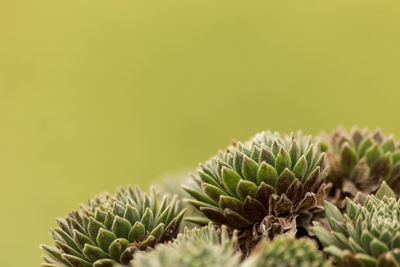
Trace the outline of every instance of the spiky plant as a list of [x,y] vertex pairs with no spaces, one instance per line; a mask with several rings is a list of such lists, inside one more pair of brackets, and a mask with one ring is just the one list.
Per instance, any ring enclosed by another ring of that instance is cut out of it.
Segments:
[[327,192],[327,188],[324,183],[326,174],[324,148],[318,145],[312,145],[311,137],[300,134],[282,135],[269,132],[262,132],[245,144],[237,143],[227,149],[200,166],[195,174],[194,179],[199,187],[195,188],[183,187],[193,198],[189,202],[205,214],[209,219],[218,224],[224,224],[235,229],[244,229],[242,236],[246,245],[245,251],[262,235],[270,237],[286,232],[296,233],[296,220],[299,227],[307,227],[312,216],[318,211]]
[[280,266],[289,267],[331,267],[332,265],[331,261],[327,261],[321,251],[319,251],[317,246],[314,241],[305,238],[297,239],[287,236],[280,236],[271,241],[265,239],[260,241],[260,242],[254,249],[252,253],[240,267],[276,267]]
[[236,231],[231,239],[225,226],[217,230],[209,223],[208,227],[193,229],[192,230],[186,229],[184,233],[179,235],[175,241],[166,245],[158,245],[152,252],[141,252],[137,254],[132,262],[133,267],[176,267],[180,266],[191,267],[213,266],[218,267],[235,267],[239,266],[240,258],[240,253],[238,252],[237,237]]
[[335,258],[337,263],[342,266],[369,267],[389,267],[400,266],[400,202],[395,199],[393,192],[384,182],[376,195],[368,195],[363,204],[357,204],[348,198],[346,201],[346,214],[342,215],[338,208],[329,202],[325,202],[326,208],[326,214],[331,230],[329,231],[320,226],[312,228],[318,238],[325,248],[324,250]]
[[152,247],[157,243],[169,241],[176,236],[185,211],[180,209],[176,196],[172,198],[165,196],[160,199],[159,194],[152,187],[150,196],[142,192],[138,186],[134,188],[120,189],[114,197],[107,193],[100,195],[89,201],[89,205],[82,205],[79,211],[71,211],[66,218],[57,220],[59,227],[50,230],[51,235],[57,247],[41,246],[48,256],[44,256],[45,263],[41,265],[45,267],[58,266],[95,267],[110,266],[115,263],[127,264],[132,258],[135,251]]
[[193,228],[199,226],[205,226],[209,223],[209,219],[207,218],[197,209],[183,200],[189,196],[183,189],[182,185],[189,187],[196,186],[192,178],[185,172],[178,174],[171,174],[163,176],[155,185],[155,188],[160,192],[164,194],[170,194],[177,195],[179,200],[179,204],[182,210],[184,208],[187,210],[185,216],[181,225],[181,230],[184,230],[186,228]]
[[398,194],[400,191],[400,145],[393,138],[393,136],[386,136],[379,130],[372,132],[366,129],[362,130],[354,127],[349,133],[342,128],[338,128],[332,133],[329,143],[329,149],[327,154],[329,165],[329,174],[327,180],[333,184],[333,191],[331,189],[330,200],[335,202],[340,208],[344,208],[344,199],[348,197],[352,198],[360,191],[366,194],[374,193],[383,180]]

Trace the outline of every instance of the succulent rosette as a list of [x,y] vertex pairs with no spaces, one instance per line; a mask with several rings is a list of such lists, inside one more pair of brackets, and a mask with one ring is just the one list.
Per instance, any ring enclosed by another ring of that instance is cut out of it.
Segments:
[[98,195],[77,210],[73,210],[64,218],[57,219],[58,226],[50,230],[55,246],[40,246],[45,252],[43,267],[200,267],[204,266],[225,267],[309,267],[400,267],[400,152],[400,144],[391,136],[385,136],[378,130],[373,132],[353,128],[349,133],[342,129],[336,130],[330,138],[321,135],[315,139],[300,132],[287,135],[274,132],[262,132],[245,142],[236,142],[204,163],[193,174],[169,175],[160,181],[145,194],[137,187],[120,188],[113,196],[107,193]]
[[111,266],[116,263],[127,264],[133,258],[133,254],[139,250],[144,250],[153,246],[158,243],[169,241],[177,235],[185,210],[180,210],[176,196],[172,198],[165,196],[160,199],[160,195],[152,188],[149,196],[141,191],[138,187],[126,189],[120,189],[114,197],[107,193],[100,195],[89,201],[89,205],[82,205],[79,211],[71,211],[66,218],[61,218],[57,220],[59,227],[50,230],[50,234],[54,240],[56,247],[51,247],[43,245],[41,247],[48,255],[43,257],[46,262],[41,265],[46,267],[55,266],[96,267]]
[[331,182],[333,186],[330,196],[330,201],[333,202],[342,209],[344,208],[344,201],[346,197],[353,198],[360,191],[366,194],[373,194],[378,188],[380,184],[384,181],[393,189],[396,194],[400,193],[400,144],[394,140],[393,136],[386,136],[379,130],[372,132],[367,129],[361,130],[355,127],[349,133],[345,130],[341,128],[336,129],[332,134],[330,138],[327,152],[329,167],[329,172],[327,181]]
[[323,205],[323,200],[328,190],[325,183],[326,169],[324,147],[318,144],[314,145],[310,137],[301,134],[281,135],[269,132],[262,132],[244,144],[236,143],[230,147],[200,166],[194,176],[198,188],[188,187],[183,187],[193,198],[187,201],[199,209],[204,215],[217,224],[223,224],[235,229],[250,229],[252,240],[258,240],[260,236],[267,236],[271,238],[277,234],[288,233],[296,233],[298,227],[308,227],[314,215],[321,212]]
[[238,251],[238,239],[235,231],[231,238],[225,226],[218,229],[217,230],[210,224],[206,227],[189,230],[187,228],[183,233],[179,234],[176,240],[165,245],[159,245],[153,250],[149,252],[141,252],[137,254],[131,264],[135,267],[175,267],[179,266],[192,267],[213,266],[218,267],[238,267],[240,262],[240,254]]
[[321,251],[319,251],[315,242],[305,238],[297,239],[287,236],[280,236],[271,241],[265,239],[260,242],[254,249],[250,256],[244,262],[240,267],[276,267],[280,266],[289,267],[329,267],[333,266],[331,261],[327,261]]
[[343,215],[337,207],[326,201],[326,215],[331,229],[328,230],[321,226],[317,226],[312,228],[319,240],[325,248],[324,250],[335,258],[337,264],[341,266],[378,267],[400,266],[400,202],[396,200],[395,195],[391,189],[384,182],[376,195],[368,195],[362,203],[356,203],[348,198],[346,202],[346,213]]

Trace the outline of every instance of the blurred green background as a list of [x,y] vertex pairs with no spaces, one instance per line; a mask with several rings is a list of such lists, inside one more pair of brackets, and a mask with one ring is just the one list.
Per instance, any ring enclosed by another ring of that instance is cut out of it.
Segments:
[[2,266],[38,266],[41,261],[38,243],[50,243],[48,228],[53,225],[56,217],[62,216],[95,194],[104,190],[114,191],[117,186],[135,182],[145,188],[165,172],[178,172],[182,167],[193,168],[229,143],[232,138],[244,140],[259,131],[268,129],[286,132],[299,129],[314,134],[322,130],[330,131],[339,124],[349,127],[355,124],[372,128],[377,126],[400,137],[399,110],[400,88],[400,1],[342,0],[328,1],[224,0],[0,0],[0,193]]

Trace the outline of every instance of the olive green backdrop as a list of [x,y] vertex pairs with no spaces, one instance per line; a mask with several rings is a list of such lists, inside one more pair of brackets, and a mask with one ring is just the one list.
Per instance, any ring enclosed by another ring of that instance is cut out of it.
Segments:
[[242,141],[261,130],[268,129],[286,132],[299,129],[313,134],[323,130],[330,131],[339,124],[349,127],[354,124],[373,128],[377,126],[400,137],[399,111],[400,85],[400,1],[342,0],[329,1],[313,0],[299,1],[273,0],[0,0],[0,192],[1,266],[39,266],[40,260],[39,242],[49,243],[48,228],[54,225],[54,220],[98,192],[115,189],[119,185],[136,183],[145,188],[166,171],[173,172],[185,167],[192,168],[229,144],[232,137]]

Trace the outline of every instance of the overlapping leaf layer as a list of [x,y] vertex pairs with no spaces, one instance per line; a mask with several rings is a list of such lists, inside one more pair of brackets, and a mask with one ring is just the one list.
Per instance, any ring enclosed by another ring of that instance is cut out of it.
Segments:
[[[369,195],[363,204],[357,204],[348,199],[346,205],[346,214],[342,215],[338,208],[330,203],[326,201],[326,214],[331,230],[331,232],[320,226],[312,228],[318,238],[324,246],[327,253],[335,257],[337,264],[344,266],[356,266],[373,267],[400,266],[400,202],[393,197],[389,197],[381,191],[377,196]],[[386,190],[390,195],[395,193]]]
[[317,245],[309,239],[296,239],[292,237],[282,236],[270,241],[265,239],[260,242],[246,261],[240,267],[276,267],[280,266],[285,267],[329,267],[333,266],[331,262],[326,260],[322,252],[318,250]]
[[200,166],[193,178],[198,185],[198,189],[183,187],[194,198],[188,201],[200,210],[215,223],[228,225],[233,228],[243,228],[250,227],[264,219],[271,221],[277,220],[266,216],[281,216],[294,215],[311,210],[322,203],[327,190],[325,183],[326,169],[324,147],[312,144],[311,137],[305,136],[301,134],[281,135],[269,132],[262,132],[245,144],[237,143],[227,149]]
[[175,197],[171,199],[165,195],[161,200],[159,194],[152,189],[150,196],[144,193],[137,187],[136,188],[120,189],[115,196],[103,194],[89,201],[89,205],[83,205],[80,210],[70,212],[66,218],[57,220],[59,227],[49,230],[54,240],[56,247],[40,246],[48,255],[43,258],[47,262],[41,265],[47,267],[56,266],[98,267],[103,266],[110,266],[115,263],[127,264],[132,258],[135,251],[153,247],[156,243],[170,240],[177,235],[185,210],[181,211]]
[[179,235],[175,241],[166,245],[158,245],[153,251],[138,253],[132,262],[132,266],[137,267],[175,267],[179,266],[192,267],[212,266],[217,267],[238,267],[240,262],[240,255],[237,244],[238,240],[236,233],[234,233],[231,239],[225,227],[218,229],[213,228],[211,224],[207,227],[189,230],[187,229],[184,233]]
[[340,128],[333,132],[330,139],[328,154],[329,170],[328,181],[333,184],[333,188],[331,196],[332,201],[336,201],[336,205],[344,208],[344,198],[347,196],[352,198],[360,191],[366,194],[374,193],[384,180],[397,194],[400,193],[400,144],[394,140],[393,136],[386,136],[379,130],[372,132],[366,129],[360,130],[357,128],[353,128],[350,133]]

